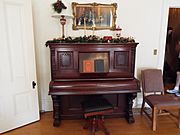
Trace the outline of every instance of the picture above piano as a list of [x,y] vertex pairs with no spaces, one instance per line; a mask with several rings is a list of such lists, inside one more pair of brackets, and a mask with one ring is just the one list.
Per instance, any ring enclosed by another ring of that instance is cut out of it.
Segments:
[[82,29],[86,30],[87,29],[103,30],[106,29],[115,30],[116,24],[116,17],[117,17],[116,13],[117,7],[117,3],[106,4],[98,3],[80,3],[72,2],[72,9],[74,17],[73,18],[73,30],[77,30]]

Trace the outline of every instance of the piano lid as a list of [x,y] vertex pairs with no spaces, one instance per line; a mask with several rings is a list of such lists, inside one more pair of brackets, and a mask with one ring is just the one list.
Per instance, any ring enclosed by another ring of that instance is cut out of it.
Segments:
[[50,91],[49,89],[49,94],[52,95],[75,95],[94,94],[106,94],[131,93],[140,92],[140,90],[139,81],[136,79],[132,79],[134,80],[117,80],[111,81],[113,80],[89,81],[51,81],[49,85]]

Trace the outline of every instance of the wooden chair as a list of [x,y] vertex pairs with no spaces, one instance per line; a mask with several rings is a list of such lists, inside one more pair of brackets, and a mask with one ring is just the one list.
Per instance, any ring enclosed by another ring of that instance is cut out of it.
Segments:
[[[161,70],[157,69],[147,69],[141,71],[143,96],[143,101],[141,110],[141,114],[142,116],[143,112],[152,120],[152,130],[154,131],[156,130],[157,122],[157,116],[162,114],[167,114],[168,111],[174,109],[174,110],[178,110],[178,116],[175,117],[178,119],[178,128],[180,128],[180,98],[173,96],[175,95],[169,94],[165,95],[164,92],[164,87],[163,83],[162,74]],[[152,110],[151,113],[147,112],[147,109],[145,109],[145,103],[147,103],[151,109]],[[171,114],[174,116],[173,114],[169,112],[169,114]]]
[[84,111],[84,116],[86,119],[86,124],[84,125],[84,129],[88,129],[90,130],[92,135],[95,135],[95,132],[99,130],[101,130],[106,134],[104,135],[109,135],[109,132],[104,125],[104,115],[109,113],[113,112],[113,108],[112,104],[110,104],[105,98],[99,97],[95,97],[97,98],[93,98],[83,101],[82,103],[82,107]]

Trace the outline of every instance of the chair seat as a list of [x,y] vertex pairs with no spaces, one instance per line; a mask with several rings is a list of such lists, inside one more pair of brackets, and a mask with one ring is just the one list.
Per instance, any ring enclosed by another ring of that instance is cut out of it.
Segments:
[[[174,96],[175,95],[164,95],[164,88],[162,71],[159,69],[145,69],[141,71],[142,84],[143,96],[143,100],[141,110],[141,116],[143,113],[144,112],[152,122],[152,127],[153,131],[155,131],[157,127],[157,116],[161,116],[159,114],[165,115],[163,114],[169,114],[176,117],[174,118],[177,118],[178,122],[178,128],[180,128],[180,100],[179,98]],[[147,104],[151,107],[151,111],[150,113],[146,111],[145,106],[145,104]],[[176,115],[175,115],[170,112],[172,110],[176,110],[179,112],[177,117]],[[159,93],[159,95],[148,95],[152,93]],[[170,113],[167,113],[168,111]]]
[[84,111],[84,113],[97,112],[108,110],[112,110],[113,108],[112,104],[108,102],[105,98],[95,98],[97,99],[92,99],[86,100],[83,102],[82,103],[82,107]]
[[171,107],[169,106],[173,107],[177,107],[176,106],[180,108],[180,99],[176,97],[168,95],[148,95],[150,96],[146,96],[147,103],[148,101],[150,101],[149,104],[150,102],[151,106],[162,107]]

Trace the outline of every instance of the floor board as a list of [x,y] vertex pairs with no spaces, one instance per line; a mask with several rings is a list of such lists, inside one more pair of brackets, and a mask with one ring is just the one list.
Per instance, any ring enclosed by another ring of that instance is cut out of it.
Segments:
[[[142,116],[138,114],[137,114],[135,115],[134,116],[135,120],[135,124],[128,124],[126,120],[123,118],[111,118],[105,119],[105,124],[108,129],[109,130],[111,135],[180,135],[180,129],[177,128],[177,120],[170,116],[162,116],[158,117],[158,122],[157,131],[152,131],[151,128],[151,124],[149,120],[146,116]],[[53,119],[52,118],[52,112],[48,112],[41,115],[41,120],[32,124],[19,128],[3,134],[4,135],[88,135],[90,134],[88,130],[84,130],[83,128],[84,120],[63,120],[61,125],[62,126],[57,128],[52,126]],[[101,131],[97,131],[99,132],[96,132],[96,135],[104,135]]]

